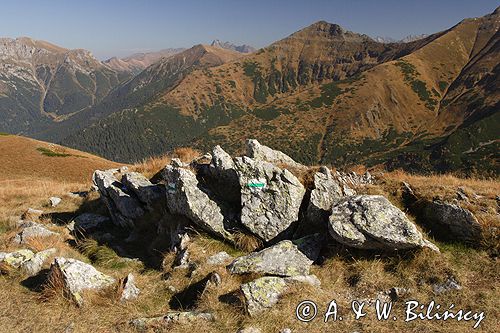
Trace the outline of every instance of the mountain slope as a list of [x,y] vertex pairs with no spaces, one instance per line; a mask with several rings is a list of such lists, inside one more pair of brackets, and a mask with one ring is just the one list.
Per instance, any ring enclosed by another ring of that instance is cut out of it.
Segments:
[[61,121],[96,104],[116,86],[129,76],[122,73],[117,73],[94,58],[91,53],[85,50],[68,50],[43,41],[38,41],[27,38],[21,38],[15,39],[1,38],[0,46],[0,130],[15,133],[22,133],[31,134],[56,122]]
[[114,57],[104,61],[106,65],[118,72],[127,72],[137,74],[146,68],[153,64],[157,62],[162,58],[167,58],[172,56],[185,50],[184,48],[170,48],[162,50],[156,52],[138,53],[132,55],[124,58],[120,58]]

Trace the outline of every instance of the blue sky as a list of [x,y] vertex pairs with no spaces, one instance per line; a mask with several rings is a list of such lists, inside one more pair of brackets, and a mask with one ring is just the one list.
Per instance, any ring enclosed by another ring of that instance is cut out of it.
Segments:
[[2,0],[0,12],[0,37],[27,36],[48,41],[67,48],[84,48],[93,52],[96,57],[103,59],[113,56],[125,56],[135,52],[149,51],[172,47],[188,47],[200,43],[208,43],[217,38],[240,44],[244,43],[260,47],[265,46],[319,20],[337,23],[349,30],[374,36],[385,36],[399,39],[411,34],[428,34],[449,28],[464,18],[481,16],[493,11],[500,4],[491,0],[444,0],[438,1],[420,0],[416,1],[394,0],[367,1],[355,0],[348,1],[324,0],[297,1],[293,0],[253,0],[249,1],[231,0],[186,0],[182,1],[136,0],[87,0],[83,1],[59,0]]

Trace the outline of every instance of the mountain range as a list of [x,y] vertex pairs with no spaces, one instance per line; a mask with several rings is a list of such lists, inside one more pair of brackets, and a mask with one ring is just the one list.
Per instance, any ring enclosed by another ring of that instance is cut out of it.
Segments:
[[225,43],[214,41],[211,46],[200,45],[161,56],[142,70],[131,60],[116,59],[101,63],[84,51],[71,51],[38,41],[2,40],[0,56],[0,130],[48,140],[95,153],[117,161],[133,161],[167,152],[178,146],[192,146],[205,150],[215,143],[221,143],[229,152],[240,152],[246,138],[254,137],[269,146],[276,147],[303,163],[342,166],[358,164],[369,166],[384,164],[389,169],[402,168],[417,172],[450,172],[498,174],[499,83],[500,13],[499,8],[485,17],[466,19],[447,30],[406,42],[380,42],[365,35],[347,31],[338,25],[320,21],[251,54],[244,48],[236,49]]

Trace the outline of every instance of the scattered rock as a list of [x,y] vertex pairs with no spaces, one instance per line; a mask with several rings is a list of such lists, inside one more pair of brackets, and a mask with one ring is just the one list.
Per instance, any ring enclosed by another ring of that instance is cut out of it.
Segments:
[[49,198],[49,202],[51,206],[51,207],[55,207],[59,205],[61,203],[62,199],[58,197],[51,197]]
[[266,161],[270,163],[277,164],[284,164],[299,169],[308,168],[303,165],[294,161],[292,158],[282,152],[271,148],[261,144],[255,139],[250,139],[246,141],[247,156],[253,159],[261,161]]
[[27,243],[30,239],[37,238],[44,238],[54,236],[58,236],[58,234],[49,230],[42,225],[34,222],[29,222],[29,224],[23,224],[24,229],[15,236],[14,241],[17,244],[23,244]]
[[315,275],[299,275],[295,276],[287,277],[285,279],[286,282],[297,282],[310,285],[312,286],[319,287],[321,286],[321,282],[317,276]]
[[305,191],[303,186],[298,179],[287,170],[282,170],[270,163],[263,161],[257,161],[247,157],[235,158],[236,169],[238,173],[241,190],[241,202],[242,206],[241,217],[241,223],[253,233],[262,239],[268,242],[279,236],[282,237],[287,233],[293,232],[290,229],[298,220],[299,211]]
[[85,290],[100,290],[108,287],[115,283],[115,279],[96,270],[93,266],[72,258],[57,257],[51,267],[49,274],[49,278],[60,279],[64,286],[66,294],[74,300],[78,306],[83,305],[83,299],[80,293]]
[[443,202],[438,200],[428,201],[421,204],[422,206],[420,218],[436,237],[447,240],[460,241],[475,243],[480,241],[482,230],[481,226],[472,212],[455,204]]
[[21,267],[24,263],[34,258],[34,253],[30,250],[26,249],[22,249],[11,253],[6,253],[4,252],[0,253],[0,262],[9,265],[9,266],[17,269]]
[[292,330],[288,328],[283,328],[285,329],[282,329],[278,332],[281,333],[292,333]]
[[121,291],[122,289],[120,300],[121,301],[123,302],[128,301],[135,299],[139,296],[140,292],[140,290],[135,284],[135,279],[133,275],[134,274],[129,273],[127,277],[120,283],[122,284]]
[[152,184],[146,177],[139,173],[135,172],[128,172],[123,175],[121,180],[124,185],[132,191],[134,192],[137,197],[146,207],[150,211],[152,211],[159,200],[164,200],[165,191],[163,186]]
[[57,249],[51,248],[39,252],[35,254],[32,258],[22,263],[20,267],[23,272],[29,276],[34,276],[38,274],[42,269],[44,264],[49,258],[57,253]]
[[132,229],[135,224],[135,220],[143,216],[145,212],[142,205],[139,200],[124,191],[126,189],[124,185],[120,183],[114,175],[116,170],[112,169],[110,170],[102,171],[98,170],[94,172],[93,179],[93,183],[97,186],[102,199],[106,205],[114,223],[119,226]]
[[456,193],[457,197],[458,200],[462,201],[469,202],[469,200],[468,196],[465,191],[463,187],[459,187]]
[[174,167],[169,165],[163,170],[163,176],[166,182],[167,189],[166,193],[168,210],[173,214],[177,214],[185,216],[198,226],[211,233],[219,237],[230,239],[233,237],[224,229],[224,217],[219,206],[204,192],[198,186],[198,181],[195,174],[187,169]]
[[278,302],[280,296],[286,289],[287,283],[283,278],[277,277],[263,277],[241,285],[241,290],[243,294],[247,311],[250,316],[254,316],[270,308]]
[[308,275],[310,267],[314,261],[318,258],[322,243],[322,237],[319,233],[293,241],[285,240],[280,242],[272,246],[255,253],[235,259],[228,267],[229,271],[234,274],[254,273],[258,273],[282,276],[287,276]]
[[149,328],[153,327],[155,328],[167,326],[170,324],[185,324],[193,322],[202,321],[208,321],[210,322],[215,320],[214,316],[210,313],[206,312],[195,312],[197,311],[179,312],[173,311],[159,317],[147,318],[140,318],[132,320],[129,324],[135,328],[135,329],[143,331]]
[[222,251],[212,256],[207,259],[207,264],[212,265],[221,265],[228,261],[233,259],[233,257],[226,252],[224,251]]
[[76,231],[88,234],[101,229],[107,225],[111,221],[108,217],[96,214],[88,213],[83,213],[75,218],[72,222],[67,226],[70,231]]
[[331,236],[337,241],[345,245],[357,248],[364,249],[401,250],[422,247],[428,247],[438,251],[437,247],[424,239],[422,235],[417,229],[415,225],[407,218],[403,212],[389,202],[385,197],[377,195],[360,195],[342,199],[335,203],[329,221],[329,231]]
[[443,283],[437,283],[432,285],[433,290],[435,294],[440,294],[448,292],[454,290],[458,290],[463,289],[453,277],[448,277],[448,279]]
[[24,220],[36,220],[44,213],[42,212],[44,211],[31,208],[29,208],[21,215],[21,219]]

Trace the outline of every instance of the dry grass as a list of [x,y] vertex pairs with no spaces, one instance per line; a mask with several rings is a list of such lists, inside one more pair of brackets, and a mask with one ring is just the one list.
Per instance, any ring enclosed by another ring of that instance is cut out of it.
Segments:
[[171,158],[169,155],[162,155],[164,156],[150,157],[145,159],[139,163],[135,164],[132,168],[132,170],[143,174],[149,178],[153,176],[167,165],[170,164]]
[[187,163],[192,161],[194,159],[201,156],[202,155],[198,150],[187,147],[182,147],[178,148],[175,148],[171,157],[178,158],[183,162]]

